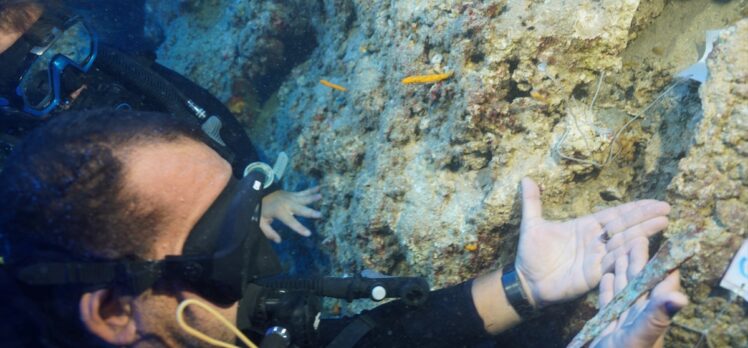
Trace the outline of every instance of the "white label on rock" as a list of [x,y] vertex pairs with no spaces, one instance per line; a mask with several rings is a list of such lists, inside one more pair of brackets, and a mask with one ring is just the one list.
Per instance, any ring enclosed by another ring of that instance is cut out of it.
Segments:
[[705,82],[708,75],[708,71],[706,61],[713,48],[713,46],[721,33],[725,29],[719,29],[717,30],[710,30],[706,32],[705,49],[699,61],[680,72],[675,76],[690,79],[703,83]]
[[748,301],[748,240],[746,240],[736,255],[733,259],[731,264],[721,282],[719,286],[734,292]]

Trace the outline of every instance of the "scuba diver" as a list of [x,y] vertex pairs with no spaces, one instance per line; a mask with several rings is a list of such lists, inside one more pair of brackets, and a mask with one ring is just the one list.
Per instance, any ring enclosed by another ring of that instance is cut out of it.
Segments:
[[[181,75],[157,63],[145,54],[138,57],[131,57],[110,46],[100,43],[95,30],[66,8],[54,1],[46,2],[44,8],[39,1],[9,1],[7,12],[15,12],[18,19],[7,40],[14,38],[13,42],[0,43],[0,63],[3,67],[0,77],[0,148],[5,148],[6,153],[30,130],[47,121],[60,111],[105,108],[164,112],[190,119],[198,123],[208,136],[207,143],[231,163],[236,176],[240,177],[248,164],[260,161],[256,151],[242,126],[225,106],[207,91]],[[280,190],[276,183],[267,193],[261,231],[278,244],[281,240],[280,234],[270,225],[276,218],[301,235],[309,237],[310,233],[293,215],[319,219],[319,212],[306,206],[321,198],[318,187],[293,194]]]
[[[522,182],[522,221],[516,263],[451,287],[434,291],[419,277],[389,277],[371,272],[344,278],[283,277],[281,266],[262,226],[276,174],[263,166],[245,168],[258,159],[241,128],[220,103],[182,77],[154,63],[147,64],[102,46],[85,23],[50,7],[43,11],[31,1],[0,1],[0,20],[14,19],[0,23],[0,60],[3,64],[0,88],[3,129],[14,148],[0,175],[0,270],[10,278],[6,285],[12,296],[12,311],[4,314],[4,326],[16,316],[29,315],[30,323],[9,334],[6,346],[76,347],[86,346],[185,347],[262,342],[263,347],[447,347],[477,344],[537,314],[541,308],[578,298],[601,283],[601,298],[609,298],[647,263],[647,239],[667,226],[668,204],[652,200],[636,201],[562,223],[542,220],[539,187],[529,179]],[[673,315],[687,303],[674,274],[658,286],[650,300],[626,322],[611,327],[593,346],[651,347],[662,337]],[[397,299],[350,318],[321,318],[320,296],[343,298]]]

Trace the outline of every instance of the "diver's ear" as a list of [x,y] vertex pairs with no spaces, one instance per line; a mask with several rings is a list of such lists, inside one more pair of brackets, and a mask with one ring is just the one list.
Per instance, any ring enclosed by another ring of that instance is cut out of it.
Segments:
[[132,303],[133,298],[129,296],[116,296],[112,290],[108,289],[103,289],[84,293],[81,297],[79,305],[80,319],[89,331],[107,343],[118,346],[125,345],[129,345],[135,342],[137,338],[136,324],[134,320],[132,309]]

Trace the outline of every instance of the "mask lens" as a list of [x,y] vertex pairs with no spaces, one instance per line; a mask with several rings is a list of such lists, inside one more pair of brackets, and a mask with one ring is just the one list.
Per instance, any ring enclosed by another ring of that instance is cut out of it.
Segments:
[[43,56],[53,57],[59,54],[65,57],[78,66],[83,66],[91,55],[91,34],[82,22],[77,22],[66,30],[60,36],[48,49]]
[[48,69],[41,64],[39,64],[38,58],[37,60],[24,75],[19,86],[22,90],[25,104],[34,108],[42,108],[52,100],[53,96],[53,92],[49,77]]
[[80,69],[92,58],[92,38],[91,34],[82,22],[77,22],[63,32],[52,33],[49,44],[45,47],[38,47],[34,49],[39,55],[24,74],[19,85],[20,91],[27,106],[38,109],[45,108],[55,98],[52,72],[57,69],[58,76],[69,64]]

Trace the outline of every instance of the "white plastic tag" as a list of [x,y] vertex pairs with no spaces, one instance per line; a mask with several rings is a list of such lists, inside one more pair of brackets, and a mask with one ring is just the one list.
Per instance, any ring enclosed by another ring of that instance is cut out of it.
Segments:
[[746,240],[732,261],[725,275],[721,281],[719,286],[734,292],[746,300],[748,300],[748,240]]
[[705,49],[699,61],[675,75],[678,77],[691,79],[698,82],[703,83],[707,80],[708,72],[706,61],[713,48],[714,43],[718,38],[723,29],[719,29],[717,30],[710,30],[706,32]]
[[285,173],[287,165],[288,165],[289,161],[288,155],[284,152],[280,152],[276,161],[273,167],[273,171],[275,176],[278,181],[282,178]]

